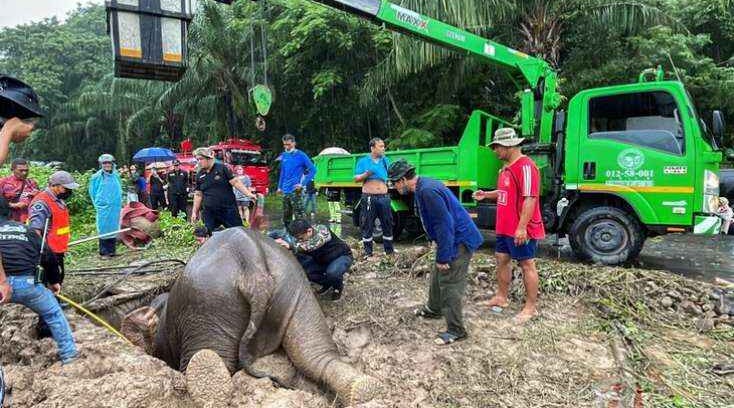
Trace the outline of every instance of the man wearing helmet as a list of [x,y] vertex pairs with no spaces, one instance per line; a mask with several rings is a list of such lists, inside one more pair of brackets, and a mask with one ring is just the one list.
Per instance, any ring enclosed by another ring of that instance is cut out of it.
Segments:
[[99,237],[99,253],[101,257],[106,258],[112,257],[116,255],[116,237],[113,233],[119,229],[120,221],[120,215],[122,204],[122,185],[120,177],[115,168],[115,158],[110,154],[103,154],[97,159],[101,169],[93,175],[89,184],[89,194],[96,211],[96,221]]
[[[31,133],[38,119],[43,116],[38,97],[31,87],[21,81],[6,75],[0,75],[0,166],[6,160],[9,152],[10,144],[24,141]],[[12,293],[11,288],[4,276],[0,274],[0,304],[10,300]]]

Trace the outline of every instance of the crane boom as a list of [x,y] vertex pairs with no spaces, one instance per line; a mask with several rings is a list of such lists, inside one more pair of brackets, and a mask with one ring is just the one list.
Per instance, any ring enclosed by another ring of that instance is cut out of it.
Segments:
[[550,142],[554,111],[560,105],[561,97],[557,90],[557,74],[547,62],[475,34],[421,14],[385,0],[311,0],[368,19],[389,29],[419,38],[434,44],[459,52],[475,56],[508,70],[519,72],[527,83],[521,99],[522,134],[542,143]]

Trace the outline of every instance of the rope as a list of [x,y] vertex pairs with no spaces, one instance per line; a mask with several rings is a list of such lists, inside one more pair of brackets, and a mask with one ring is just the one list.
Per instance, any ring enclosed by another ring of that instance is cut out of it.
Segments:
[[267,42],[266,38],[267,34],[267,4],[265,0],[262,0],[262,12],[263,22],[261,25],[261,43],[263,62],[263,67],[264,85],[268,86],[268,82],[267,49]]
[[93,297],[83,303],[83,305],[87,305],[97,299],[105,293],[111,288],[117,285],[123,281],[136,272],[141,270],[144,268],[156,263],[175,262],[179,263],[185,266],[187,262],[177,259],[166,259],[164,260],[157,260],[142,264],[131,270],[127,272],[122,276],[118,279],[112,283],[106,286]]
[[63,295],[59,293],[56,295],[58,298],[76,308],[82,312],[107,329],[107,330],[116,335],[130,345],[135,346],[132,342],[108,323],[81,305],[77,303]]

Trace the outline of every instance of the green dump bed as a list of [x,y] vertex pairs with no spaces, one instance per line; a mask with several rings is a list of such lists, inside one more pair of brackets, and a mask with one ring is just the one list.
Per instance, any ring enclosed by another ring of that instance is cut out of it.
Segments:
[[[474,205],[471,194],[479,188],[484,189],[493,188],[501,164],[487,145],[496,127],[509,126],[507,122],[481,111],[474,111],[470,118],[459,144],[455,146],[394,151],[388,151],[386,154],[392,162],[402,157],[416,166],[419,175],[443,181],[448,186],[456,189],[461,201],[467,205]],[[326,155],[315,157],[316,170],[315,183],[317,188],[358,188],[362,184],[354,182],[355,169],[357,161],[369,153],[362,153],[350,155]]]

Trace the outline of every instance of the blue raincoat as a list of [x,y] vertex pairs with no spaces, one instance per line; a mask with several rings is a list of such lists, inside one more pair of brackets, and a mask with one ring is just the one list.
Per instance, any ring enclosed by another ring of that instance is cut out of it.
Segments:
[[[104,234],[113,232],[119,229],[122,204],[122,185],[120,176],[114,167],[112,173],[107,173],[100,169],[92,177],[89,184],[89,194],[96,211],[96,222],[98,234]],[[105,239],[114,238],[114,235],[103,238]]]

